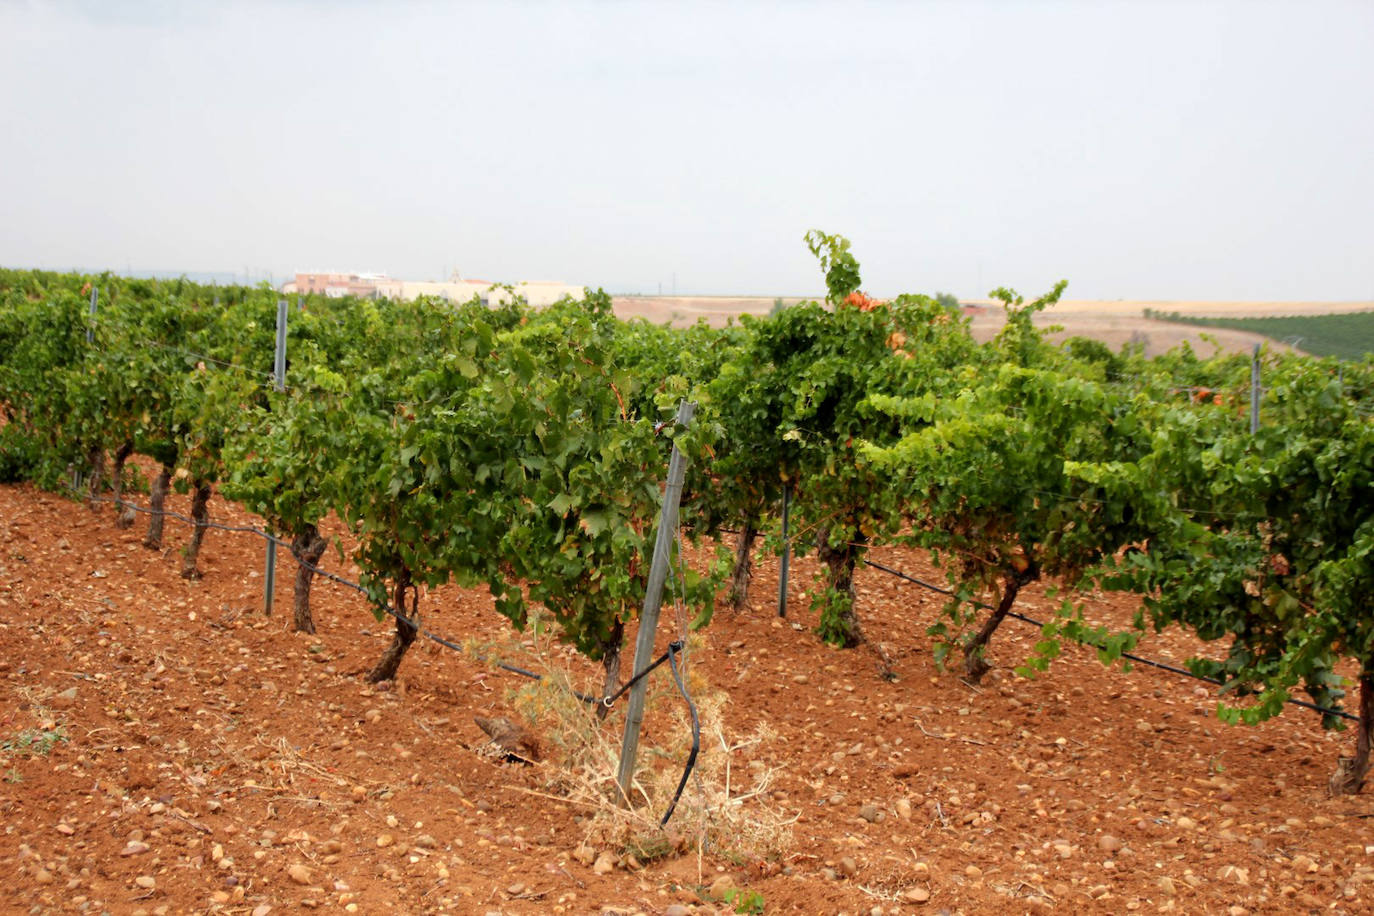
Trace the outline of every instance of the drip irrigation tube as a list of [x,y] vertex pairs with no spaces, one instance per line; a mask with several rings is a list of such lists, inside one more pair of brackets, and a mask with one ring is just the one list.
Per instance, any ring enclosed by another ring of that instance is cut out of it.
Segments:
[[[1220,680],[1196,674],[1184,668],[1150,659],[1124,651],[1121,656],[1134,662],[1218,686],[1224,686]],[[951,590],[925,581],[872,560],[864,558],[866,565],[932,591],[952,597],[956,594]],[[1342,710],[1325,707],[1306,701],[1291,697],[1285,702],[1299,707],[1352,721],[1360,721],[1357,716]],[[1015,611],[1009,611],[1007,615],[1023,622],[1043,628],[1043,622]],[[991,606],[979,601],[970,599],[969,603],[981,609],[992,610]],[[1083,642],[1090,648],[1102,648],[1090,642]]]
[[[676,791],[659,825],[664,827],[673,814],[698,757],[700,745],[700,724],[697,710],[678,669],[677,656],[685,647],[683,640],[674,640],[664,653],[611,694],[601,697],[591,695],[569,688],[569,692],[582,702],[601,705],[608,709],[639,681],[666,662],[670,665],[677,689],[689,708],[692,726],[692,746]],[[234,526],[208,521],[202,523],[178,513],[162,510],[163,516],[213,529],[238,533],[250,533],[286,547],[299,565],[318,575],[367,595],[368,591],[363,586],[304,561],[289,542],[254,526]],[[460,645],[426,629],[387,604],[380,607],[383,612],[411,626],[421,635],[447,648],[470,655],[474,659],[512,673],[537,681],[544,681],[544,675],[467,651]],[[122,499],[117,500],[105,497],[91,497],[76,488],[68,487],[73,493],[96,502],[112,503],[148,514],[156,514],[153,510]]]

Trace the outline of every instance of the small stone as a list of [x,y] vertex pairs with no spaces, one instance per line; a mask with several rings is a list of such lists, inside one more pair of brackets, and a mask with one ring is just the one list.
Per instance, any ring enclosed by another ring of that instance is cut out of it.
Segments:
[[420,834],[413,842],[413,846],[424,849],[435,849],[439,845],[437,841],[433,836],[426,834]]
[[120,856],[127,857],[142,854],[148,852],[150,848],[148,844],[138,841],[130,841],[120,852]]
[[983,872],[977,865],[970,865],[965,868],[965,874],[968,878],[976,880],[982,877]]
[[1089,889],[1088,896],[1093,899],[1100,899],[1104,897],[1108,894],[1110,889],[1105,885],[1096,885]]
[[840,873],[847,878],[857,875],[858,867],[856,860],[852,857],[847,856],[840,859],[838,869]]
[[261,904],[252,910],[251,916],[267,916],[272,910],[272,906],[269,904]]
[[297,884],[304,885],[310,885],[314,880],[314,875],[310,868],[302,864],[297,863],[290,866],[287,871],[288,877]]
[[708,890],[708,896],[712,899],[718,901],[724,901],[730,892],[736,890],[736,883],[727,875],[720,875],[713,881]]
[[914,887],[906,890],[902,896],[905,901],[913,903],[923,904],[929,901],[931,896],[928,889],[920,887]]
[[874,804],[864,804],[859,811],[859,817],[871,823],[875,823],[882,818],[882,813]]
[[364,714],[364,719],[370,723],[375,723],[381,719],[381,711],[376,708],[369,708]]
[[68,824],[64,823],[59,823],[55,828],[58,833],[67,836],[72,836],[75,832],[74,828]]
[[53,883],[54,877],[47,869],[39,868],[34,874],[34,879],[36,883],[45,885]]
[[1120,851],[1123,847],[1123,842],[1118,838],[1109,834],[1104,834],[1099,837],[1097,841],[1099,849],[1107,853],[1112,854]]
[[596,860],[596,852],[591,846],[583,844],[575,848],[572,853],[572,858],[584,865],[591,866]]
[[690,916],[691,912],[687,907],[681,904],[672,904],[664,910],[663,916]]
[[601,853],[597,858],[592,866],[595,873],[599,875],[605,875],[615,870],[617,858],[613,853],[607,851]]
[[385,833],[377,837],[376,842],[377,847],[384,848],[391,846],[396,842],[394,836],[388,833]]
[[319,852],[323,855],[336,855],[341,853],[343,847],[341,842],[336,839],[331,839],[323,842],[319,845]]
[[896,806],[896,810],[899,817],[903,820],[909,821],[912,817],[913,811],[911,803],[908,799],[902,798],[897,801]]
[[511,885],[506,888],[506,893],[511,896],[515,897],[519,896],[525,892],[526,886],[522,883],[517,882],[517,883]]
[[155,888],[156,882],[154,878],[150,876],[143,875],[135,878],[134,883],[140,888],[147,890],[151,890]]

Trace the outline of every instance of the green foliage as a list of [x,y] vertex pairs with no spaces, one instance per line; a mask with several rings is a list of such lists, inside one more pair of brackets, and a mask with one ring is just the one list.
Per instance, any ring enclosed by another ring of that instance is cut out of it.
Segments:
[[805,235],[804,240],[812,254],[819,260],[828,291],[828,301],[836,305],[860,288],[861,281],[858,261],[850,251],[851,243],[845,236],[828,234],[814,228]]
[[60,725],[47,728],[34,728],[26,729],[0,742],[0,753],[21,756],[48,756],[57,745],[68,741],[68,736]]
[[[1249,358],[1178,349],[1153,360],[1078,338],[1052,347],[1032,321],[1060,298],[1064,283],[1029,304],[1011,290],[998,290],[1008,323],[992,343],[974,344],[953,297],[902,296],[884,303],[859,294],[860,267],[846,238],[813,230],[805,238],[825,277],[829,296],[716,330],[702,323],[684,330],[616,320],[602,291],[536,311],[517,300],[494,309],[429,300],[401,303],[307,297],[289,319],[287,390],[276,392],[270,378],[277,295],[269,290],[0,270],[0,478],[60,487],[102,450],[132,446],[177,471],[183,487],[214,481],[280,533],[294,536],[334,513],[348,528],[375,611],[443,581],[486,587],[516,627],[540,604],[552,613],[563,639],[591,658],[611,658],[642,603],[668,451],[674,442],[691,458],[681,520],[696,538],[742,522],[766,531],[785,485],[793,494],[793,545],[821,559],[814,606],[822,639],[849,646],[861,640],[853,571],[870,545],[907,542],[931,548],[957,594],[930,628],[937,662],[962,646],[981,659],[975,598],[991,596],[1006,613],[1025,584],[1047,578],[1067,590],[1020,671],[1043,672],[1069,639],[1095,648],[1104,664],[1119,661],[1145,627],[1182,626],[1225,649],[1190,662],[1196,672],[1222,681],[1227,721],[1254,722],[1277,713],[1298,689],[1325,706],[1340,702],[1349,684],[1337,674],[1344,659],[1374,673],[1374,360],[1347,364],[1267,355],[1262,429],[1248,432]],[[1140,593],[1139,627],[1115,633],[1089,619],[1078,590],[1101,585]],[[697,625],[709,620],[721,568],[687,574],[685,598]],[[670,422],[681,398],[698,400],[698,418],[684,431]],[[90,283],[101,290],[93,341],[87,342]]]
[[762,893],[756,890],[739,888],[731,888],[724,893],[723,902],[731,906],[736,914],[761,914],[765,912],[765,899]]

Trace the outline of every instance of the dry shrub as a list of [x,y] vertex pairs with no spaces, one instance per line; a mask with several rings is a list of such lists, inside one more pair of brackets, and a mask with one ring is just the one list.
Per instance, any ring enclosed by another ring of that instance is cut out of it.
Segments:
[[778,768],[763,763],[774,735],[764,723],[745,736],[732,735],[724,714],[728,695],[710,686],[700,668],[691,664],[691,656],[705,647],[705,637],[694,633],[678,659],[678,669],[697,708],[700,725],[700,750],[693,770],[666,827],[659,824],[676,794],[692,744],[691,717],[667,663],[649,675],[645,714],[631,793],[634,807],[624,806],[616,780],[628,695],[618,699],[604,721],[597,716],[597,706],[577,699],[569,670],[573,655],[557,646],[536,625],[535,649],[543,679],[520,687],[510,699],[515,710],[542,739],[546,754],[544,791],[566,799],[584,810],[585,843],[595,848],[614,848],[644,861],[674,854],[710,851],[741,862],[778,859],[789,847],[794,819],[772,797],[771,785]]

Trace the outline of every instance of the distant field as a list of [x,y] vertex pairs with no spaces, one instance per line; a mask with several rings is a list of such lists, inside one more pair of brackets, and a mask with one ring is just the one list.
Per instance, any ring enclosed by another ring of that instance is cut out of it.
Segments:
[[[1308,330],[1261,330],[1251,322],[1290,320],[1305,324],[1316,319],[1344,319],[1374,324],[1374,301],[1346,302],[1093,301],[1065,300],[1035,318],[1035,323],[1049,332],[1050,339],[1058,341],[1073,335],[1099,340],[1116,350],[1129,343],[1143,348],[1146,356],[1154,356],[1185,343],[1204,355],[1219,349],[1225,352],[1248,352],[1257,343],[1272,342],[1277,349],[1293,349],[1284,341],[1302,337],[1297,349],[1319,353]],[[778,300],[766,297],[674,297],[615,296],[614,311],[623,318],[639,318],[685,326],[702,319],[718,327],[745,314],[766,315]],[[977,340],[991,339],[1005,323],[1002,308],[985,300],[969,301],[971,332]],[[1374,331],[1357,341],[1357,346],[1374,347]],[[786,296],[785,306],[800,300]]]
[[1315,355],[1357,360],[1374,351],[1374,311],[1355,312],[1340,314],[1234,318],[1147,311],[1147,317],[1175,323],[1256,333]]

